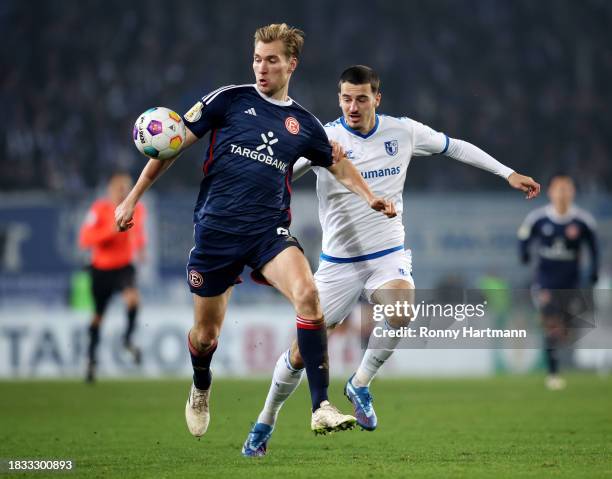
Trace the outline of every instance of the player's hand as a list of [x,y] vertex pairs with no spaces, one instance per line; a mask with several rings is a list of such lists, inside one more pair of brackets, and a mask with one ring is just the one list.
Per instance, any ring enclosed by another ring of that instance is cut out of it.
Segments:
[[386,215],[388,218],[392,218],[398,215],[397,214],[394,203],[395,202],[381,198],[375,197],[369,203],[371,208],[375,210],[375,211],[379,211]]
[[540,192],[540,184],[536,182],[533,178],[526,176],[513,172],[507,179],[508,183],[514,188],[522,191],[526,193],[526,199],[530,200],[538,196]]
[[331,140],[330,143],[332,147],[332,161],[334,165],[346,157],[346,153],[342,146],[338,142]]
[[134,226],[133,216],[135,207],[129,203],[125,200],[119,204],[115,210],[115,223],[118,231],[125,231]]

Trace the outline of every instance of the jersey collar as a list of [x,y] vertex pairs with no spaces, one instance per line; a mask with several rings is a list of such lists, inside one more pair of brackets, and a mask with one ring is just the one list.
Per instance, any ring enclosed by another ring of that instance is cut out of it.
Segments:
[[374,134],[377,130],[379,125],[379,117],[377,113],[375,116],[375,124],[373,128],[366,134],[361,133],[357,130],[352,129],[345,121],[344,116],[340,118],[341,123],[346,130],[355,135],[359,137],[364,139],[368,138]]
[[263,99],[269,102],[278,106],[288,106],[292,105],[293,101],[289,96],[287,100],[283,101],[281,100],[277,100],[269,97],[260,92],[256,84],[253,84],[253,86],[256,91],[260,96]]
[[576,211],[574,206],[570,206],[567,212],[563,215],[559,214],[555,209],[552,204],[548,204],[546,208],[547,215],[550,219],[559,224],[566,224],[571,222],[576,215]]

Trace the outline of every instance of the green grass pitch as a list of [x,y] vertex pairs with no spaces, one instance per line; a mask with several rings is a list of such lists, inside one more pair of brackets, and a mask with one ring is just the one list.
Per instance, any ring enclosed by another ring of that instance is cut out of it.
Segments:
[[[240,448],[268,390],[268,381],[216,380],[211,395],[212,417],[208,433],[199,441],[190,436],[184,423],[184,407],[189,385],[188,380],[156,381],[101,381],[92,387],[78,382],[0,382],[0,459],[40,458],[73,459],[76,467],[72,473],[30,473],[31,477],[170,478],[207,477],[289,478],[302,477],[333,478],[352,477],[469,477],[612,477],[612,379],[588,375],[570,375],[568,390],[553,393],[544,389],[542,376],[502,377],[484,379],[378,380],[372,387],[380,428],[374,432],[354,430],[317,438],[310,432],[309,398],[304,383],[283,409],[266,458],[247,459],[240,456]],[[331,384],[332,401],[348,412],[350,405],[341,394],[342,383]]]

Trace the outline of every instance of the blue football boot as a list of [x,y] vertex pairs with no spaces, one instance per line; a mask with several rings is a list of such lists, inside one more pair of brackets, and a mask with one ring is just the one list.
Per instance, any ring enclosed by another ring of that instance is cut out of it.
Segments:
[[267,444],[273,432],[273,427],[263,423],[255,423],[251,429],[245,442],[242,449],[242,455],[246,457],[258,457],[265,456],[267,448]]
[[346,384],[344,390],[344,394],[353,405],[354,409],[354,414],[357,420],[358,425],[365,430],[372,431],[376,429],[377,425],[377,417],[372,404],[373,399],[369,392],[369,387],[356,387],[351,383],[355,375],[353,374]]

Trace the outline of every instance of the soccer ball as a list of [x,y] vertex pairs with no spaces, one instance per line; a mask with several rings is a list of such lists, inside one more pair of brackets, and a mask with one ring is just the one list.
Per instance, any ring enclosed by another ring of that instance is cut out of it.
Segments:
[[186,136],[186,129],[181,117],[176,112],[164,107],[155,107],[149,109],[140,115],[135,123],[133,130],[133,140],[138,150],[147,157],[163,160],[169,159],[177,155],[183,146]]

